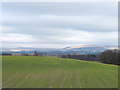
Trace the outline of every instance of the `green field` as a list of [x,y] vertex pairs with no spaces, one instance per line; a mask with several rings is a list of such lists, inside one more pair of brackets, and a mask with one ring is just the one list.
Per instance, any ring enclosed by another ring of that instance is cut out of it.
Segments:
[[81,60],[67,59],[53,57],[49,57],[31,56],[3,56],[2,59],[3,67],[3,71],[2,76],[3,74],[3,78],[2,85],[3,83],[3,88],[117,88],[118,86],[118,66],[114,65],[104,64],[96,62],[84,61]]

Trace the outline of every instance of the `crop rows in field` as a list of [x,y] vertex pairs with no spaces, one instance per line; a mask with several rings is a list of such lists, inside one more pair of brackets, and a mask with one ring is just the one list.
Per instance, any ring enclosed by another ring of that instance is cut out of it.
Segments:
[[72,87],[76,88],[80,88],[80,83],[79,74],[78,72],[74,72],[74,73],[70,71],[71,72],[65,71],[63,71],[59,70],[61,71],[51,72],[51,74],[49,73],[40,74],[36,73],[38,74],[33,73],[19,74],[13,75],[12,74],[10,78],[6,78],[6,80],[7,81],[3,82],[3,87],[16,87],[14,88],[23,87],[29,87],[44,88],[44,87],[51,88],[74,88]]
[[49,57],[35,57],[13,56],[5,56],[7,57],[3,57],[3,88],[117,88],[118,86],[118,67],[114,65],[108,65],[99,63],[84,61],[68,59],[57,58]]

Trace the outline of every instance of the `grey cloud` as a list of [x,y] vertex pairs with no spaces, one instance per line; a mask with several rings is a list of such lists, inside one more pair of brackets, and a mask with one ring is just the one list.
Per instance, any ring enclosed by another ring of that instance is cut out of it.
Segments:
[[47,3],[41,2],[18,2],[20,3],[12,2],[6,2],[8,3],[3,3],[3,11],[7,13],[13,13],[17,15],[21,15],[22,14],[27,15],[42,14],[48,14],[63,15],[86,15],[84,14],[95,15],[93,14],[108,16],[108,15],[111,16],[116,16],[116,14],[115,13],[117,12],[116,8],[117,10],[117,6],[116,4],[118,3],[108,3],[110,2],[104,3],[105,2],[101,3],[89,2],[90,3],[83,2],[77,3],[79,2],[71,2],[73,3],[69,2],[57,3],[53,2],[49,3],[48,1]]
[[91,31],[89,32],[94,31],[105,32],[108,31],[113,31],[117,30],[117,18],[106,17],[98,16],[66,16],[50,15],[38,15],[36,16],[31,17],[27,16],[22,17],[16,16],[13,17],[15,18],[9,20],[9,18],[4,20],[3,25],[10,26],[19,27],[17,28],[22,27],[27,27],[28,29],[31,28],[35,27],[44,28],[44,27],[56,29],[55,28],[63,29],[67,29],[82,30]]
[[6,46],[35,46],[35,45],[39,47],[52,47],[50,46],[57,47],[64,47],[68,45],[72,45],[91,44],[116,44],[117,42],[117,15],[116,4],[112,3],[3,3],[3,24],[2,22],[3,28],[3,44]]

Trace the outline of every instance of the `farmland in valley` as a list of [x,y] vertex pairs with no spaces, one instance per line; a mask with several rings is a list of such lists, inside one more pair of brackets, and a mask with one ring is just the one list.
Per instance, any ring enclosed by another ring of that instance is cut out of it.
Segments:
[[2,80],[3,88],[117,88],[118,86],[118,67],[117,65],[113,65],[105,64],[97,62],[85,61],[72,59],[68,59],[53,57],[35,56],[3,56],[2,59],[3,69],[2,67],[3,82]]

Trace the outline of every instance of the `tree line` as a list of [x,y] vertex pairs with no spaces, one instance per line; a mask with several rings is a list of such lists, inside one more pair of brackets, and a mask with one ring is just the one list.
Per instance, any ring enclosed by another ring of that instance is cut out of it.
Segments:
[[3,53],[0,55],[7,56],[44,56],[44,54],[36,51],[32,52],[34,53],[16,53],[18,54],[14,53],[16,54],[12,53]]
[[[76,59],[81,60],[92,61],[96,61],[104,63],[111,64],[120,65],[120,59],[119,61],[120,55],[120,50],[114,49],[116,50],[107,50],[99,54],[95,54],[83,55],[74,54],[70,54],[56,55],[57,57],[66,58]],[[35,50],[32,54],[24,53],[23,53],[19,56],[45,56],[47,55],[36,51]],[[8,57],[8,55],[12,56],[12,54],[8,53],[2,53],[2,55],[7,55]]]
[[120,55],[120,51],[118,50],[108,50],[103,52],[102,52],[99,57],[100,62],[110,64],[120,65],[120,59],[119,61]]
[[120,65],[120,59],[119,61],[120,55],[120,51],[118,50],[107,50],[105,51],[100,54],[96,54],[82,55],[72,54],[68,54],[60,55],[61,58],[68,58],[81,60],[92,61],[98,61],[104,63],[111,64]]

